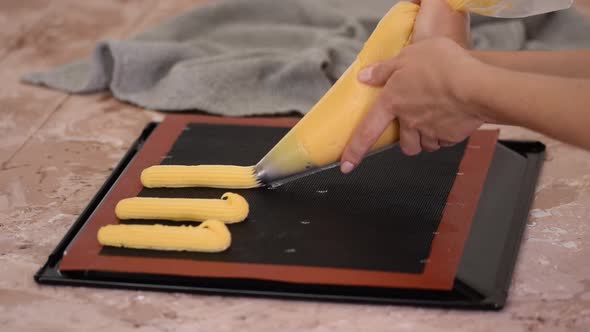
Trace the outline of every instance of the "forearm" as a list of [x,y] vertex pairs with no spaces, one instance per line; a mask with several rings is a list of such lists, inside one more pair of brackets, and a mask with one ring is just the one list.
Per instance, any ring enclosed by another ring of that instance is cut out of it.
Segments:
[[550,75],[578,78],[590,78],[590,50],[573,50],[571,51],[471,51],[471,54],[482,62],[512,70]]
[[568,78],[511,71],[487,65],[479,86],[472,88],[473,103],[479,106],[479,110],[487,121],[525,127],[532,129],[570,144],[576,145],[586,149],[590,149],[590,86],[590,80]]

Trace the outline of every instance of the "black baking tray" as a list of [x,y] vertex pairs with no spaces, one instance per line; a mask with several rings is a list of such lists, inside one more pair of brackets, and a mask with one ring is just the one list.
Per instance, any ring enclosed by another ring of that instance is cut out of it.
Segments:
[[110,273],[91,271],[63,274],[57,269],[66,249],[75,238],[91,215],[159,123],[150,123],[135,142],[50,256],[45,264],[35,275],[35,280],[42,284],[134,289],[231,295],[268,296],[284,298],[390,304],[401,304],[478,309],[501,309],[506,302],[512,274],[534,194],[535,187],[544,158],[545,147],[542,143],[534,141],[517,141],[499,140],[479,202],[477,210],[456,276],[452,291],[438,291],[428,290],[298,284],[272,281],[239,279],[178,277],[163,275],[120,273]]

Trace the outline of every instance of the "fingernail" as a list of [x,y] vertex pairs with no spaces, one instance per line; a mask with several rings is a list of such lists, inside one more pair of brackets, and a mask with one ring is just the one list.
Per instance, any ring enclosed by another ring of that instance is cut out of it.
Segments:
[[406,155],[410,157],[417,155],[422,151],[420,150],[422,149],[418,148],[413,149],[415,148],[402,147],[402,152]]
[[366,82],[371,80],[372,76],[373,67],[367,67],[369,68],[365,68],[360,71],[358,76],[359,80]]
[[345,174],[347,174],[351,172],[354,168],[355,166],[351,162],[345,161],[345,162],[341,164],[341,172]]

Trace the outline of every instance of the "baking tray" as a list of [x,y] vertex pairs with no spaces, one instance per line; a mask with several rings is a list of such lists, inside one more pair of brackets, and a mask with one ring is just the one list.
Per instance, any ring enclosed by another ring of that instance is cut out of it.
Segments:
[[[277,278],[259,278],[255,275],[238,276],[218,274],[196,276],[177,275],[155,271],[148,273],[85,268],[62,273],[60,266],[67,251],[105,198],[137,156],[150,136],[160,124],[151,123],[147,127],[51,255],[47,262],[35,276],[35,280],[42,284],[77,285],[223,294],[270,296],[303,299],[332,300],[353,302],[389,303],[497,309],[504,305],[523,230],[525,226],[536,182],[544,154],[544,146],[538,142],[499,141],[494,149],[493,158],[488,168],[480,199],[476,201],[476,209],[464,241],[448,288],[424,286],[424,282],[416,284],[409,283],[403,287],[393,287],[361,282],[319,282],[315,280],[293,280]],[[211,126],[220,125],[225,126],[239,124],[233,119],[197,116],[173,116],[187,123],[207,123]],[[284,127],[294,124],[294,119],[249,119],[245,122],[238,120],[241,125],[269,127]],[[425,267],[414,264],[409,274],[422,274]],[[107,249],[102,255],[123,256]],[[330,270],[320,270],[320,277],[330,275]],[[134,251],[127,251],[127,257],[132,257]],[[167,155],[162,155],[162,162],[166,163]],[[330,266],[334,270],[341,271],[338,266]],[[179,137],[171,137],[171,144]],[[245,267],[256,265],[246,262]]]

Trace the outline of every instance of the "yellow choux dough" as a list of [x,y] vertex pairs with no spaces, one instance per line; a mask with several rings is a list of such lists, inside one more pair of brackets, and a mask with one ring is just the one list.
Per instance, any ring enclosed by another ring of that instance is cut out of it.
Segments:
[[100,228],[97,236],[99,243],[105,246],[123,247],[127,248],[160,250],[208,252],[212,253],[226,250],[231,245],[231,235],[227,227],[223,222],[215,220],[208,220],[197,226],[175,226],[153,225],[127,225],[123,224],[115,225],[108,225]]
[[141,174],[141,181],[144,186],[149,188],[160,187],[169,187],[173,188],[184,187],[208,187],[217,188],[240,189],[254,188],[261,186],[260,182],[256,179],[253,166],[213,165],[198,165],[194,166],[172,165],[159,165],[146,168]]
[[[367,85],[358,81],[359,71],[366,67],[389,59],[399,53],[401,49],[409,43],[415,20],[419,10],[419,6],[409,2],[399,2],[383,17],[355,60],[346,71],[338,80],[315,105],[281,140],[268,154],[278,156],[296,154],[301,157],[295,158],[299,165],[293,165],[293,169],[300,169],[307,165],[318,167],[322,167],[338,161],[350,137],[365,115],[373,106],[382,88]],[[374,146],[373,150],[396,142],[399,138],[398,123],[394,122],[386,130]]]
[[[296,172],[312,167],[321,167],[338,162],[352,134],[369,110],[373,107],[382,88],[367,85],[358,81],[358,75],[361,70],[371,65],[385,61],[395,56],[410,42],[416,18],[420,9],[419,5],[406,1],[402,1],[393,6],[380,21],[355,60],[338,80],[313,107],[281,140],[267,155],[271,159],[280,160],[282,156],[296,156],[289,159],[292,165],[281,165],[290,172]],[[502,0],[447,0],[454,10],[470,10],[474,8],[490,8]],[[394,121],[384,132],[371,149],[373,151],[396,142],[399,138],[398,122]]]
[[237,194],[227,192],[219,199],[165,198],[136,197],[121,200],[117,205],[115,209],[116,216],[120,219],[152,219],[178,221],[202,221],[212,219],[218,220],[227,223],[234,223],[243,221],[248,216],[249,210],[249,206],[246,200],[241,196]]

